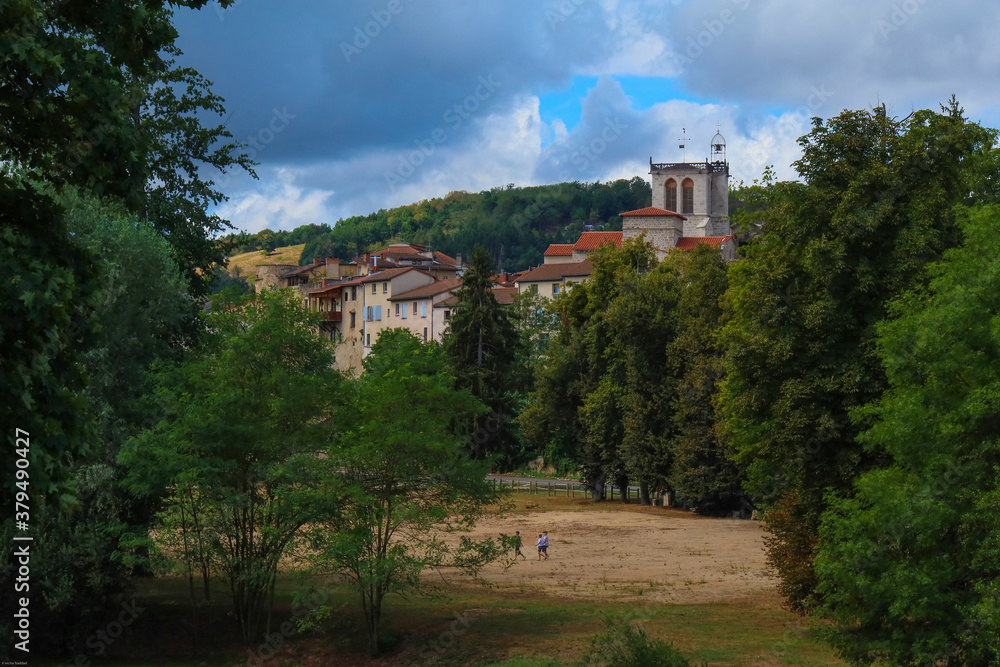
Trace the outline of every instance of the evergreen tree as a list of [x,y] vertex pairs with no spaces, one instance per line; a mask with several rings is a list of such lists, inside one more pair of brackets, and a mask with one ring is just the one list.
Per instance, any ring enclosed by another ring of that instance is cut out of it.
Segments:
[[515,433],[512,394],[520,386],[523,374],[517,365],[519,337],[510,315],[497,301],[493,293],[495,269],[492,258],[482,246],[477,246],[472,253],[470,268],[464,273],[462,287],[455,293],[459,301],[452,313],[444,345],[459,389],[467,389],[488,408],[489,413],[477,417],[467,426],[473,441],[469,444],[473,454],[479,457],[494,456],[502,466],[514,463],[520,458],[519,444]]

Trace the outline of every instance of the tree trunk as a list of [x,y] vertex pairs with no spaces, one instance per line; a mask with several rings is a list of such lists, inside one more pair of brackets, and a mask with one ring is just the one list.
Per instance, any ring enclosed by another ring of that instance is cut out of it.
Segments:
[[645,505],[651,505],[652,503],[650,497],[649,487],[648,483],[644,481],[640,481],[639,486],[640,504]]
[[588,479],[587,484],[591,490],[594,502],[600,502],[606,499],[605,481],[603,476]]
[[619,475],[614,478],[615,487],[616,485],[620,492],[620,499],[624,504],[629,502],[627,493],[628,487],[628,479],[627,475]]

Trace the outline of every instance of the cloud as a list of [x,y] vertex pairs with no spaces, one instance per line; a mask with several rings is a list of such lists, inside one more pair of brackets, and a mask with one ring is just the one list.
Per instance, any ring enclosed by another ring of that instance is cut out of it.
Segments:
[[[809,130],[809,118],[884,103],[900,117],[914,108],[935,107],[955,92],[972,117],[994,127],[1000,120],[1000,91],[988,85],[1000,65],[1000,47],[991,33],[1000,19],[1000,5],[924,0],[819,0],[807,3],[784,0],[513,0],[503,3],[471,3],[458,0],[367,0],[363,2],[240,0],[228,9],[177,10],[183,64],[194,66],[215,83],[231,114],[226,123],[238,140],[253,141],[261,182],[235,177],[225,187],[233,199],[219,210],[243,228],[282,227],[337,219],[462,190],[475,191],[512,182],[523,185],[572,180],[589,181],[648,174],[648,161],[679,161],[678,140],[686,129],[689,161],[704,159],[718,122],[726,139],[733,176],[748,182],[772,164],[783,179],[796,176],[790,165],[799,155],[796,139]],[[590,76],[597,80],[578,106],[575,99],[564,110],[551,104],[554,94]],[[539,113],[539,99],[546,100],[544,122]]]

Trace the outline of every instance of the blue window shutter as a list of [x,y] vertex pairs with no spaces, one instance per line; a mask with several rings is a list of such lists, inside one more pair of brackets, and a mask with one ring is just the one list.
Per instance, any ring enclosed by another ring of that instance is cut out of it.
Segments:
[[375,305],[375,320],[381,321],[382,317],[382,307],[381,305],[377,305],[376,307]]

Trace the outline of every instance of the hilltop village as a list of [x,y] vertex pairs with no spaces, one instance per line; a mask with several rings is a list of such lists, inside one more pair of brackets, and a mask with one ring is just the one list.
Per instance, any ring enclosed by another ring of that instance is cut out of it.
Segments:
[[[404,327],[422,340],[441,342],[455,307],[465,265],[460,254],[455,258],[413,243],[398,242],[343,263],[339,258],[315,257],[309,265],[258,264],[254,291],[277,287],[294,288],[309,307],[322,314],[321,331],[336,343],[336,367],[341,371],[357,370],[383,330]],[[688,251],[702,243],[716,248],[727,263],[736,260],[736,242],[729,219],[729,168],[724,137],[718,133],[712,139],[710,157],[703,162],[655,163],[650,159],[651,205],[640,209],[620,212],[622,231],[583,231],[573,244],[552,244],[545,250],[543,263],[524,272],[496,274],[493,292],[499,304],[512,304],[514,294],[532,291],[549,300],[591,276],[590,252],[606,245],[620,248],[625,239],[644,237],[662,261],[670,252]]]

